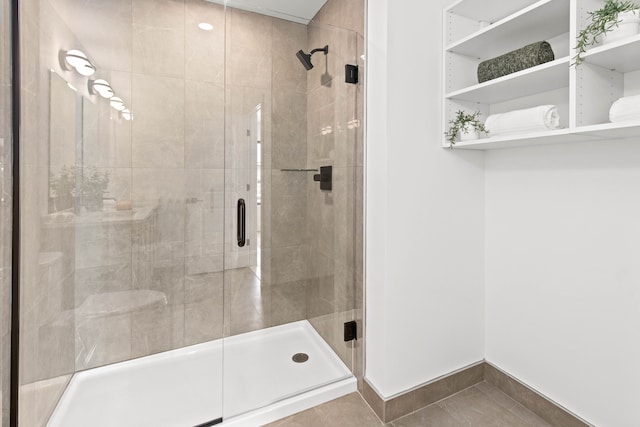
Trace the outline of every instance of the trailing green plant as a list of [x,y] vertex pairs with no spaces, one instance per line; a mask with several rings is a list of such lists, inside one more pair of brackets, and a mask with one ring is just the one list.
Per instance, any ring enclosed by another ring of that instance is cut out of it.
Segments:
[[591,22],[583,29],[578,34],[576,48],[577,52],[572,65],[580,65],[584,60],[583,56],[586,52],[588,47],[593,45],[598,41],[598,37],[603,35],[612,30],[622,21],[618,19],[618,15],[623,12],[640,10],[640,6],[631,1],[607,0],[604,5],[600,10],[588,12]]
[[473,113],[467,113],[463,110],[459,110],[453,119],[449,121],[450,126],[449,130],[444,134],[453,147],[461,133],[467,133],[470,131],[477,131],[486,134],[490,133],[479,119],[481,112],[477,111]]

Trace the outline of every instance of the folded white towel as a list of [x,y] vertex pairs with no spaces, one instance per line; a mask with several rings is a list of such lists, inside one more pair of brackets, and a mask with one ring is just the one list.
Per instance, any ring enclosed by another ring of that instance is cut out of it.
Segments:
[[611,122],[617,122],[635,120],[640,120],[640,95],[636,96],[623,97],[614,102],[611,107],[609,114],[609,118]]
[[491,115],[485,120],[485,126],[489,133],[489,136],[509,134],[545,131],[557,129],[560,127],[559,116],[556,105],[542,105],[536,107],[504,113]]

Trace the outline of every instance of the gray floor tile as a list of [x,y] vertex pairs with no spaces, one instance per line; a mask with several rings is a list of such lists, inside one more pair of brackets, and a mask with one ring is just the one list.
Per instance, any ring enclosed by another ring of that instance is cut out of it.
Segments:
[[512,413],[506,410],[498,405],[484,393],[474,386],[444,400],[437,404],[459,422],[459,426],[480,427],[528,427],[527,423]]
[[457,427],[461,424],[446,411],[436,404],[434,404],[399,419],[391,423],[391,427]]
[[358,393],[353,393],[348,395],[326,403],[276,422],[267,425],[267,427],[334,427],[338,426],[343,427],[380,427],[384,426]]
[[327,426],[354,427],[372,427],[376,426],[383,427],[382,423],[358,393],[353,393],[338,399],[321,405],[315,408],[322,416]]
[[[547,423],[490,384],[482,382],[448,398],[387,424],[386,427],[551,427]],[[358,393],[353,393],[268,425],[272,427],[384,427],[382,423]]]
[[485,394],[497,404],[506,410],[511,412],[523,420],[528,426],[535,427],[551,427],[551,425],[527,409],[522,405],[503,393],[498,389],[492,385],[486,382],[481,382],[476,387]]
[[326,426],[319,413],[313,407],[312,409],[305,411],[299,413],[276,422],[269,424],[268,423],[268,427],[326,427]]

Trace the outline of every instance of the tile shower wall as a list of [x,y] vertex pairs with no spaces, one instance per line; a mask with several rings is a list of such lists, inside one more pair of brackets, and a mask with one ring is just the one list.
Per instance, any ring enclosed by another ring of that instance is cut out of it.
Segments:
[[306,209],[306,183],[311,179],[310,172],[288,172],[281,169],[306,169],[307,112],[306,95],[306,72],[295,56],[295,52],[307,47],[307,26],[284,21],[280,21],[273,34],[274,59],[272,83],[273,91],[272,141],[270,153],[270,168],[264,171],[270,178],[270,195],[267,199],[270,221],[268,251],[270,255],[270,274],[266,279],[271,291],[272,326],[307,318],[306,295],[308,272],[308,243],[305,232],[305,225],[308,217]]

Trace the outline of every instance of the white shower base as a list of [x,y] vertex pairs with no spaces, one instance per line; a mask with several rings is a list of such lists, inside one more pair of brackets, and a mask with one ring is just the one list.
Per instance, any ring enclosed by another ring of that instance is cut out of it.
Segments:
[[[256,427],[355,391],[356,380],[348,369],[306,320],[284,325],[80,372],[74,375],[47,425],[51,427],[138,427],[142,426],[165,427],[192,427],[223,417],[224,421],[220,426],[243,427]],[[306,363],[293,363],[292,356],[298,352],[310,355]]]

